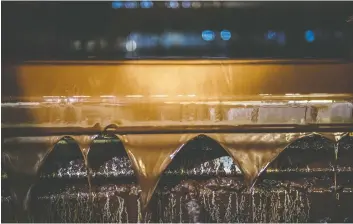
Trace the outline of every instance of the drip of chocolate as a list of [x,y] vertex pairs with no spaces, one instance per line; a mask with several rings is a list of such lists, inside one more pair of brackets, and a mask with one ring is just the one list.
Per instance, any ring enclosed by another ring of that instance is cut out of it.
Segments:
[[92,178],[89,165],[87,156],[90,148],[93,142],[93,140],[98,136],[96,135],[94,136],[72,136],[72,137],[77,143],[82,153],[84,160],[84,162],[88,172],[87,173],[88,183],[89,187],[89,191],[92,192]]
[[141,199],[142,207],[144,210],[147,206],[159,181],[161,175],[170,163],[175,155],[182,147],[182,146],[196,135],[177,134],[165,135],[126,135],[122,137],[125,148],[135,170],[141,189]]
[[82,153],[85,160],[85,164],[87,165],[87,155],[90,148],[93,142],[93,140],[98,136],[87,136],[83,135],[85,136],[69,136],[71,137],[75,140],[79,147]]
[[209,136],[218,141],[230,155],[241,170],[244,176],[245,180],[249,186],[253,186],[257,178],[261,173],[278,155],[285,147],[301,136],[300,134],[291,134],[293,133],[283,134],[276,133],[272,134],[269,133],[265,134],[223,134],[225,135],[214,134]]

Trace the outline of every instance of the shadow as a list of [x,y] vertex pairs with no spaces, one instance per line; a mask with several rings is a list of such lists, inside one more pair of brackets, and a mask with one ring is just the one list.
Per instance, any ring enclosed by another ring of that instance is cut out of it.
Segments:
[[48,154],[38,172],[38,182],[34,187],[31,194],[32,198],[30,206],[31,218],[31,222],[90,222],[91,210],[89,200],[89,187],[87,171],[84,157],[77,143],[71,137],[65,137],[58,141],[52,150]]

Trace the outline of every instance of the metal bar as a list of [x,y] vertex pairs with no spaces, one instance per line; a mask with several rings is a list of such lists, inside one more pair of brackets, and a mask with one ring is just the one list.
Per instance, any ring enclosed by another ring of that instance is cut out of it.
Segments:
[[110,125],[106,128],[102,128],[98,125],[89,128],[75,127],[17,127],[15,128],[11,127],[1,128],[3,137],[24,136],[43,136],[66,135],[93,135],[102,133],[126,135],[139,134],[176,134],[199,133],[284,133],[307,132],[353,132],[353,124],[333,124],[305,124],[301,125],[291,124],[269,124],[237,125],[184,125],[162,126],[124,126]]
[[[50,103],[47,99],[61,99],[76,98],[81,103],[98,103],[116,101],[120,104],[125,103],[149,103],[147,104],[156,103],[166,103],[171,102],[176,103],[184,101],[195,103],[207,103],[216,101],[222,104],[226,103],[228,101],[232,102],[243,101],[247,101],[246,103],[250,104],[255,101],[281,101],[285,102],[292,101],[315,101],[306,103],[324,103],[328,101],[337,101],[353,100],[353,94],[342,94],[297,94],[275,95],[268,94],[256,95],[229,96],[215,97],[182,96],[171,96],[149,95],[144,96],[134,95],[120,96],[116,95],[95,97],[96,96],[58,96],[36,97],[2,97],[2,107],[7,105],[8,103],[12,103],[18,106],[24,103],[30,102],[37,103]],[[57,104],[57,102],[53,102],[53,104]],[[291,102],[295,104],[299,102]]]

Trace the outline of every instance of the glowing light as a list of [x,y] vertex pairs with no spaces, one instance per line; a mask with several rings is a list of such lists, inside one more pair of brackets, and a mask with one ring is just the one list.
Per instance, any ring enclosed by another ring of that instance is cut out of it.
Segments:
[[315,33],[311,30],[307,30],[305,33],[305,38],[307,42],[312,43],[315,39]]
[[175,8],[174,9],[179,7],[179,3],[176,1],[170,1],[169,3],[169,7],[171,8]]
[[140,98],[144,96],[142,95],[127,95],[124,97],[133,98]]
[[191,2],[187,1],[183,1],[182,3],[182,7],[185,8],[190,8],[191,6]]
[[112,2],[112,8],[115,9],[122,8],[123,7],[123,3],[119,1],[116,1]]
[[312,100],[309,102],[314,103],[333,103],[333,100]]
[[153,6],[153,2],[151,1],[145,0],[140,3],[142,9],[143,8],[152,8]]
[[302,94],[298,93],[286,93],[285,96],[299,96]]
[[223,30],[222,32],[221,30],[221,36],[222,40],[223,40],[227,41],[231,39],[231,32],[227,30]]
[[210,41],[214,40],[215,36],[214,32],[210,30],[206,30],[202,32],[202,38],[206,41]]
[[271,31],[271,30],[267,32],[267,38],[268,40],[272,40],[276,39],[277,33],[273,31]]
[[127,1],[126,3],[125,1],[125,7],[128,8],[136,8],[137,6],[137,2],[132,1],[132,2]]
[[76,95],[72,97],[79,98],[89,98],[91,96],[86,96],[82,95],[78,96],[77,97]]
[[137,45],[135,41],[134,40],[130,40],[126,42],[126,50],[130,52],[135,51],[137,47]]
[[68,102],[71,103],[73,103],[79,101],[75,98],[70,98],[72,97],[68,98]]

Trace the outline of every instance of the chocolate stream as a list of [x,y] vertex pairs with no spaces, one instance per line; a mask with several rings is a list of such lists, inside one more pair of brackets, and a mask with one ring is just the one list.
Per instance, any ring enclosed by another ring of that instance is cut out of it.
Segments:
[[[30,190],[36,181],[39,169],[43,166],[48,156],[52,151],[57,143],[59,141],[65,137],[70,137],[76,141],[82,153],[86,167],[89,169],[87,155],[94,139],[96,136],[54,136],[50,137],[25,138],[23,137],[4,139],[5,146],[3,151],[4,167],[8,171],[11,187],[16,200],[16,204],[20,205],[22,210],[26,211],[29,201]],[[141,190],[140,196],[143,209],[146,209],[163,172],[171,162],[176,154],[182,149],[184,145],[200,134],[166,134],[164,135],[131,135],[117,136],[122,142],[135,170]],[[320,135],[334,142],[338,141],[345,135],[342,133],[331,134],[309,133],[269,133],[267,134],[209,134],[208,136],[220,144],[233,159],[239,167],[244,175],[246,182],[250,187],[254,186],[257,178],[276,157],[289,145],[300,138],[306,137],[312,135]],[[92,185],[90,172],[88,172],[88,179],[90,190]],[[32,147],[28,148],[28,144],[18,144],[16,143],[32,143]],[[14,186],[21,181],[21,187]],[[27,155],[20,157],[19,153]]]

